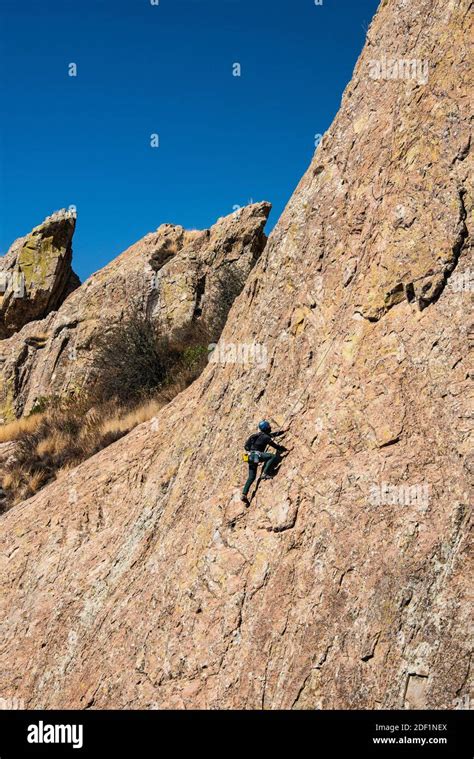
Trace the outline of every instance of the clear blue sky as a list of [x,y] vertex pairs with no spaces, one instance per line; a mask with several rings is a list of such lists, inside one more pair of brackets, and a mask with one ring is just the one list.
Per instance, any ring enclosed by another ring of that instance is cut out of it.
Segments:
[[[274,225],[314,153],[314,135],[326,131],[338,109],[342,93],[364,43],[366,29],[378,5],[378,0],[324,0],[320,7],[311,0],[162,0],[154,7],[149,0],[0,0],[1,92],[0,155],[0,252],[4,254],[13,240],[28,231],[52,211],[74,204],[79,209],[74,246],[74,267],[82,279],[111,260],[126,247],[165,221],[202,229],[248,201],[269,200],[274,206],[268,229]],[[150,147],[150,135],[159,134],[160,148]],[[68,64],[77,63],[77,77],[68,76]],[[235,62],[241,64],[241,77],[232,76]]]

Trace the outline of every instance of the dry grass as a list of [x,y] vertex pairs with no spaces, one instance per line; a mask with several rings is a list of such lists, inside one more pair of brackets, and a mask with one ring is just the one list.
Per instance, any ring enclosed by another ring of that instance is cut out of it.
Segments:
[[2,486],[6,492],[11,491],[16,492],[20,486],[21,482],[21,473],[19,469],[14,469],[16,470],[8,471],[3,477],[2,482]]
[[42,415],[38,414],[34,414],[31,416],[19,419],[0,427],[0,443],[3,443],[18,440],[22,434],[32,432],[40,423]]
[[162,400],[150,399],[134,409],[130,411],[117,410],[115,414],[103,420],[100,425],[100,434],[103,436],[110,435],[126,434],[135,427],[153,418],[166,403]]
[[17,444],[13,460],[4,472],[0,472],[1,485],[7,496],[7,509],[32,496],[48,483],[66,474],[88,458],[130,432],[137,426],[153,418],[183,387],[182,380],[173,384],[153,397],[144,400],[130,409],[113,401],[84,411],[83,401],[67,402],[63,405],[21,421],[31,421],[30,425],[17,423],[14,439]]
[[46,473],[42,471],[35,471],[29,478],[25,488],[24,499],[28,498],[34,495],[45,484],[47,477]]
[[35,453],[40,459],[48,456],[59,456],[70,443],[70,436],[61,430],[55,430],[46,437],[40,440],[35,447]]

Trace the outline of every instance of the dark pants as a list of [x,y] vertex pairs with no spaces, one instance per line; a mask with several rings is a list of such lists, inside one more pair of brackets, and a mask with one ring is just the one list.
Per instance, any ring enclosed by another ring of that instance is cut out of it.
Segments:
[[[263,469],[263,474],[269,474],[276,461],[278,458],[278,453],[273,454],[268,452],[260,453],[260,459],[259,463],[265,462],[265,465]],[[241,493],[246,496],[256,478],[258,469],[258,463],[252,462],[249,461],[249,471],[248,478]]]

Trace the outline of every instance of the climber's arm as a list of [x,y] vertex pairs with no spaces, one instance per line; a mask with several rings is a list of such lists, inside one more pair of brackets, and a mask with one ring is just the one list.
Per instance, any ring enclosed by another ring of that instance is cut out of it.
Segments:
[[286,447],[275,442],[272,438],[274,435],[273,433],[272,436],[267,436],[269,440],[266,440],[266,444],[274,448],[279,452],[283,452],[287,450]]

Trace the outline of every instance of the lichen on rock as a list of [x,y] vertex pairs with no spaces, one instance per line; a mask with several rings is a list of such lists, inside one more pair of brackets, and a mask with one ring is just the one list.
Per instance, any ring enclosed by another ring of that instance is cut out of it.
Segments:
[[61,210],[49,216],[28,235],[15,241],[6,255],[0,259],[0,276],[2,283],[0,294],[0,340],[13,335],[28,323],[45,317],[52,311],[58,308],[69,294],[79,285],[79,280],[72,270],[72,240],[77,216],[71,211]]

